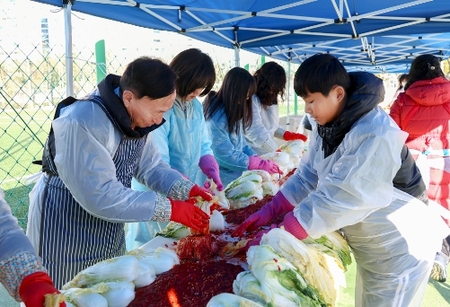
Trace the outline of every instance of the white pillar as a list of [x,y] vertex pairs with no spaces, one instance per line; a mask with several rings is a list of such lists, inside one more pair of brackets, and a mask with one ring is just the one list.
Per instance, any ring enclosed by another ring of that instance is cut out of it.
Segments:
[[234,48],[235,67],[239,67],[240,65],[240,48],[236,46]]
[[67,5],[64,5],[65,27],[65,34],[66,44],[65,48],[66,50],[65,54],[66,72],[66,96],[74,96],[73,89],[73,63],[72,40],[72,36],[71,13],[71,5],[70,0]]
[[288,60],[287,75],[287,79],[286,77],[287,82],[286,87],[287,108],[286,124],[287,128],[286,130],[291,130],[289,129],[290,121],[289,115],[290,111],[290,85],[291,65],[291,60]]

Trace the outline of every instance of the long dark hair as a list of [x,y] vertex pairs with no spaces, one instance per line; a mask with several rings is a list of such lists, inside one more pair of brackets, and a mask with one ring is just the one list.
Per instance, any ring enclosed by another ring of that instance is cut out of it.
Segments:
[[278,104],[278,95],[280,95],[283,99],[284,97],[286,82],[286,73],[283,67],[275,62],[267,62],[260,67],[253,75],[256,81],[257,87],[256,94],[259,98],[262,105],[265,106],[269,106],[274,104]]
[[228,71],[224,78],[221,88],[216,92],[210,92],[205,99],[203,103],[205,119],[208,120],[217,112],[222,109],[227,119],[229,133],[235,132],[237,135],[240,131],[240,123],[241,119],[244,131],[252,125],[252,96],[256,91],[256,82],[250,73],[244,69],[239,67],[235,67]]
[[405,86],[405,90],[409,88],[414,82],[422,80],[428,80],[433,79],[439,77],[446,77],[442,70],[440,66],[440,60],[436,56],[429,54],[425,54],[417,57],[413,60],[408,76],[409,76],[408,80]]
[[406,86],[406,81],[407,83],[409,77],[408,74],[404,73],[405,74],[401,74],[398,79],[399,85],[398,89],[403,89],[404,87],[402,83],[403,83],[404,81]]
[[203,89],[199,96],[201,97],[210,92],[215,83],[216,75],[214,65],[211,58],[200,50],[195,48],[191,48],[183,51],[173,58],[169,65],[177,75],[177,83],[176,85],[177,95],[182,98],[186,97],[191,93],[198,89]]

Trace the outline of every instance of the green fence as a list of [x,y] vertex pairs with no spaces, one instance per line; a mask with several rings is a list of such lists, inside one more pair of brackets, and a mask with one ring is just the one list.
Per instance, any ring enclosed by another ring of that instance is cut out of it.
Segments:
[[[23,5],[30,5],[30,1],[20,1],[3,2],[0,11],[2,22],[0,29],[0,108],[0,184],[5,193],[6,200],[10,205],[21,226],[25,229],[29,204],[28,195],[34,184],[32,175],[40,173],[40,166],[31,163],[41,158],[44,143],[48,133],[55,105],[66,96],[66,59],[64,42],[51,45],[50,40],[46,38],[42,30],[42,36],[37,38],[33,31],[21,31],[20,23],[25,22],[29,16],[18,13]],[[95,46],[87,47],[80,47],[74,44],[73,51],[73,86],[75,96],[81,97],[94,90],[97,80]],[[112,51],[106,51],[107,65],[109,71],[120,73],[129,59],[116,57]],[[41,18],[41,22],[35,23],[35,27],[45,30],[45,18]]]
[[[0,154],[0,181],[7,200],[23,228],[26,222],[28,206],[28,194],[34,184],[30,182],[30,176],[39,172],[41,168],[31,162],[41,158],[42,150],[49,128],[55,105],[65,97],[66,85],[66,78],[65,55],[58,51],[62,48],[50,48],[44,53],[40,47],[36,45],[31,53],[13,52],[0,47],[1,52],[8,55],[0,61],[0,78],[1,82],[0,103],[1,107],[0,122],[1,133],[0,138],[1,149]],[[92,90],[96,83],[96,76],[95,53],[75,51],[74,64],[74,92],[77,96],[81,96]],[[121,60],[112,58],[120,68]]]
[[[40,166],[31,162],[41,159],[44,142],[48,133],[56,104],[66,97],[66,63],[64,19],[63,11],[57,8],[27,0],[2,1],[0,8],[0,86],[0,186],[4,191],[6,199],[22,227],[26,229],[29,202],[28,195],[34,185],[33,179],[40,171]],[[178,34],[141,28],[78,13],[72,13],[73,73],[73,92],[75,97],[82,97],[91,92],[96,86],[98,77],[108,73],[121,74],[127,63],[142,55],[154,56],[168,62],[180,51],[187,48],[195,47],[209,53],[215,63],[217,75],[216,89],[220,86],[223,76],[234,64],[234,51],[196,41]],[[261,64],[262,59],[255,55],[251,58],[245,58],[243,53],[241,57],[242,65],[249,63],[249,70],[252,74]],[[290,94],[291,103],[288,110],[287,103],[280,104],[280,116],[284,115],[294,110],[294,95]],[[100,33],[103,37],[93,39],[94,33]],[[286,68],[288,64],[279,62]],[[295,71],[292,67],[291,79]],[[105,54],[96,54],[96,50]],[[101,42],[105,36],[106,43]]]

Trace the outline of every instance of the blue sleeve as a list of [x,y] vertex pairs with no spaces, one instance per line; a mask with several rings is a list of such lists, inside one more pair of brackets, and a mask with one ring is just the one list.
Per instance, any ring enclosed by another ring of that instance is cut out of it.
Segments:
[[173,115],[173,109],[172,109],[165,113],[164,117],[166,121],[162,126],[151,132],[151,136],[153,140],[153,142],[157,147],[159,151],[162,160],[170,165],[169,142],[169,137],[171,126],[171,119]]
[[243,151],[247,156],[251,156],[256,155],[255,151],[249,146],[247,145],[249,144],[246,144],[243,149]]
[[221,167],[232,170],[243,171],[248,169],[249,155],[243,151],[244,148],[239,146],[244,146],[243,134],[240,138],[237,135],[235,145],[232,140],[232,135],[229,134],[224,120],[216,120],[216,119],[207,121],[207,124],[212,141],[212,147],[216,160]]
[[17,218],[13,216],[11,210],[4,197],[3,191],[0,188],[0,263],[13,256],[21,252],[25,252],[35,254],[35,251],[31,244],[29,240],[26,236],[22,228],[18,225]]
[[201,119],[200,124],[199,130],[200,128],[199,138],[200,136],[202,141],[201,148],[200,157],[205,155],[208,154],[213,154],[211,136],[210,138],[209,130],[204,117],[203,112],[203,107],[199,101],[197,99],[195,107],[196,111],[200,114],[198,115]]

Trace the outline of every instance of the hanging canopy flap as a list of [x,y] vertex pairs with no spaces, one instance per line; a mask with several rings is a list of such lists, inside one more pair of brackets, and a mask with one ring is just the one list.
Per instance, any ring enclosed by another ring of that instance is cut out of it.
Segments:
[[[321,52],[321,45],[333,48],[331,52],[342,52],[345,45],[349,46],[346,55],[349,59],[355,55],[354,66],[367,66],[382,65],[386,67],[392,64],[410,62],[402,50],[409,46],[412,57],[438,47],[444,54],[450,44],[449,40],[441,41],[446,36],[431,36],[426,34],[450,33],[450,0],[304,0],[300,1],[288,0],[269,1],[265,0],[143,0],[139,1],[125,0],[74,0],[72,10],[148,28],[178,32],[193,38],[220,46],[231,48],[235,47],[281,58],[281,53],[291,50],[293,60],[297,55]],[[420,48],[414,52],[412,43],[408,45],[395,45],[399,40],[407,44],[408,38],[415,38],[418,45],[425,45],[423,37],[430,39],[430,49]],[[34,1],[62,7],[67,0],[34,0]],[[390,45],[396,51],[392,57],[388,57]],[[433,38],[439,41],[435,45],[431,44]],[[311,42],[319,42],[313,48]],[[423,38],[419,43],[418,34]]]

